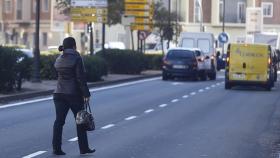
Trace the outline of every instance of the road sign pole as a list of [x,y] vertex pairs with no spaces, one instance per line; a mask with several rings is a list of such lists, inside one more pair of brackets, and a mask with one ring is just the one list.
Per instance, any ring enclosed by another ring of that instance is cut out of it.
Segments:
[[133,31],[134,30],[130,29],[131,33],[131,37],[132,47],[133,52],[135,50],[134,47],[134,40]]
[[33,77],[32,81],[35,82],[41,82],[40,75],[40,41],[39,43],[40,37],[39,39],[40,31],[40,0],[36,0],[36,24],[35,41],[34,58],[34,64]]
[[104,54],[105,50],[105,39],[106,27],[105,23],[102,23],[102,51]]
[[90,41],[89,45],[90,51],[90,55],[93,55],[93,32],[92,23],[88,23],[88,27],[90,35]]

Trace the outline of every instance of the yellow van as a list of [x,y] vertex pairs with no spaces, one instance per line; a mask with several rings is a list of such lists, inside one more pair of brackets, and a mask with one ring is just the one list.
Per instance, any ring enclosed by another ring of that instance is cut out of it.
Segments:
[[230,89],[234,86],[239,85],[248,85],[261,86],[269,90],[274,86],[274,70],[272,67],[272,50],[270,45],[258,44],[229,44],[227,52],[226,68],[225,77],[225,89]]

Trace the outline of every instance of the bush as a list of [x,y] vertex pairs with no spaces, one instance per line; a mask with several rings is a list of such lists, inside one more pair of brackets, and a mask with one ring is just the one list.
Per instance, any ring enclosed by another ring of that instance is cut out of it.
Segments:
[[162,61],[163,55],[150,54],[146,54],[144,55],[145,59],[145,69],[160,70],[161,70],[162,66]]
[[108,69],[106,63],[104,59],[97,56],[84,56],[84,62],[87,73],[87,81],[92,82],[96,81],[100,81],[102,78],[102,76],[104,76],[108,74]]
[[19,77],[23,79],[28,79],[30,78],[31,70],[31,60],[25,55],[22,52],[18,51],[14,48],[10,47],[6,47],[0,46],[0,91],[3,92],[9,92],[13,90],[16,86],[16,82],[18,81]]
[[97,53],[97,55],[103,57],[107,64],[109,68],[109,72],[111,73],[122,74],[140,74],[145,68],[145,62],[144,55],[141,53],[136,51],[128,50],[110,49],[108,49],[104,52],[101,51]]
[[[107,75],[107,67],[105,62],[102,58],[94,56],[83,56],[85,68],[87,72],[87,81],[92,82],[101,80],[102,76]],[[54,65],[56,58],[60,55],[44,55],[42,56],[41,57],[41,77],[42,79],[53,80],[57,79],[57,76],[56,71]]]

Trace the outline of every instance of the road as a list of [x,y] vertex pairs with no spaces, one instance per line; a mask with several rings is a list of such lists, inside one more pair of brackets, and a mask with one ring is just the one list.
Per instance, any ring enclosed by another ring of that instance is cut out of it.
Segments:
[[[276,157],[274,145],[279,139],[277,135],[277,127],[280,123],[280,92],[279,83],[276,84],[276,88],[269,92],[260,89],[239,87],[228,91],[224,90],[224,84],[221,72],[217,81],[194,82],[190,81],[163,81],[157,78],[100,88],[92,90],[93,96],[92,103],[97,125],[97,130],[89,133],[89,139],[91,146],[97,149],[97,153],[82,157],[108,158],[265,158]],[[21,103],[0,107],[0,158],[35,157],[53,157],[51,145],[52,129],[54,118],[54,106],[52,100],[48,98],[42,101],[35,101],[28,103]],[[73,115],[69,113],[64,130],[63,141],[63,150],[68,154],[64,157],[80,157],[76,137]]]

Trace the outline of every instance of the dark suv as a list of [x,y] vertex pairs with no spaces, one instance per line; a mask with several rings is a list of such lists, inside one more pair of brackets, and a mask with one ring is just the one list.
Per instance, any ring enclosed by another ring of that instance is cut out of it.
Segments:
[[167,55],[163,58],[162,77],[163,80],[168,80],[169,78],[180,77],[190,77],[194,80],[197,80],[198,77],[205,78],[206,80],[206,74],[205,76],[204,70],[203,57],[199,58],[196,54],[198,50],[181,48],[173,48],[168,51]]

